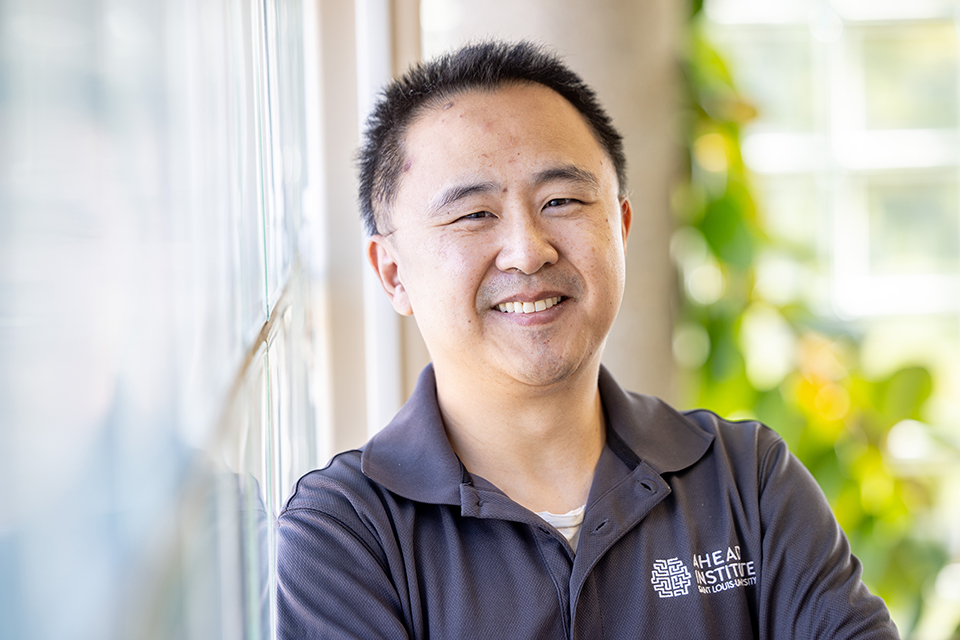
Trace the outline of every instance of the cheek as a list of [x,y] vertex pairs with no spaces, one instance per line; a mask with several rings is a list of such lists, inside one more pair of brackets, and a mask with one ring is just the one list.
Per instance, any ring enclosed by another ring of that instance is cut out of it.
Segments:
[[460,236],[456,235],[426,250],[435,252],[439,267],[442,271],[441,276],[449,280],[458,282],[460,287],[467,287],[470,283],[477,284],[481,280],[489,267],[495,260],[495,240],[486,234],[474,234]]
[[625,253],[624,248],[618,234],[611,241],[608,246],[608,261],[610,266],[612,285],[616,290],[616,304],[619,308],[619,302],[622,297],[625,285],[626,275]]
[[603,227],[599,229],[594,229],[592,234],[581,236],[581,243],[586,236],[593,240],[587,245],[580,244],[586,250],[580,256],[580,263],[583,275],[597,295],[597,303],[603,308],[615,314],[619,308],[622,299],[626,278],[625,255],[619,234],[619,228],[614,229]]
[[472,301],[476,294],[485,272],[484,263],[486,253],[484,245],[476,242],[425,240],[420,242],[411,242],[406,252],[411,259],[406,274],[408,278],[406,285],[414,305],[456,305],[458,309],[467,303],[472,310]]

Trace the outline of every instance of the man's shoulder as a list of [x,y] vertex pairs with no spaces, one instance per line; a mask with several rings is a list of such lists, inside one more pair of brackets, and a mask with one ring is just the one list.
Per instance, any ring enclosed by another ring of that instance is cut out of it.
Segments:
[[334,456],[325,467],[308,472],[298,480],[280,516],[296,510],[314,510],[335,515],[346,509],[354,512],[361,504],[379,501],[377,486],[361,470],[361,451],[356,449],[342,452]]
[[728,456],[732,462],[746,462],[752,459],[758,461],[784,444],[775,431],[757,420],[739,420],[724,419],[714,412],[704,409],[680,410],[660,398],[624,390],[616,382],[607,370],[602,369],[600,379],[601,396],[612,428],[628,447],[659,472],[674,472],[686,469],[707,458],[720,454]]
[[[629,412],[620,411],[619,427],[633,430],[638,452],[643,451],[640,457],[655,458],[654,466],[662,471],[673,471],[685,468],[701,460],[719,455],[730,459],[733,464],[749,463],[754,467],[772,455],[787,454],[786,444],[775,430],[759,420],[726,418],[707,408],[679,409],[659,398],[633,392],[625,392],[628,401]],[[621,419],[624,413],[632,414],[632,419]]]
[[702,408],[682,410],[680,414],[703,429],[726,441],[735,441],[752,442],[765,446],[772,446],[782,442],[782,438],[775,430],[765,423],[755,418],[725,418],[710,409]]

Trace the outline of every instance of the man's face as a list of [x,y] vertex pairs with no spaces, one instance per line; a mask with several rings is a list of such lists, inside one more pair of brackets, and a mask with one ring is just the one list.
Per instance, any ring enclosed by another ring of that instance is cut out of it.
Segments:
[[531,385],[550,385],[599,363],[603,343],[620,306],[624,283],[624,251],[631,218],[630,203],[619,198],[615,168],[578,111],[560,95],[538,84],[512,85],[490,93],[472,92],[451,98],[445,106],[424,113],[411,126],[405,138],[406,161],[395,202],[386,220],[388,235],[372,238],[368,254],[398,312],[415,316],[439,376],[457,375],[464,381],[518,381]]

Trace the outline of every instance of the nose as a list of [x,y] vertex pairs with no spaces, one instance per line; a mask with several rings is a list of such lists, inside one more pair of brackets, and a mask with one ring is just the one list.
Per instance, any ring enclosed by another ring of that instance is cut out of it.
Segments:
[[535,214],[524,214],[513,215],[510,221],[501,227],[503,234],[501,246],[496,261],[497,268],[502,271],[517,270],[528,275],[535,273],[545,265],[555,263],[558,259],[558,253],[547,230],[543,228],[542,220]]

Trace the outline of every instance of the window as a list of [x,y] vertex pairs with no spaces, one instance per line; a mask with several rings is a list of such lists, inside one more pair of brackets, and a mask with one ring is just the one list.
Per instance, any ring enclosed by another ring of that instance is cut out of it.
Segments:
[[0,9],[0,279],[0,483],[0,638],[270,638],[274,636],[274,519],[297,477],[329,457],[324,419],[326,343],[311,277],[323,260],[323,245],[314,239],[320,213],[319,161],[306,130],[318,131],[319,110],[310,83],[317,81],[317,5],[309,0],[247,0],[11,3]]
[[797,1],[758,6],[746,1],[716,0],[707,5],[714,38],[730,58],[742,90],[756,103],[759,115],[744,134],[744,155],[766,197],[768,215],[785,228],[810,229],[805,233],[830,269],[825,293],[835,313],[853,319],[899,314],[960,312],[960,203],[958,199],[958,48],[952,7],[944,3],[836,3],[835,8]]
[[841,321],[858,340],[864,375],[880,379],[907,365],[925,365],[934,375],[933,396],[923,405],[924,421],[902,420],[887,435],[885,456],[902,478],[934,478],[938,489],[936,519],[943,518],[942,528],[931,527],[922,534],[937,537],[955,558],[932,581],[922,612],[893,611],[896,618],[913,623],[917,637],[947,637],[957,628],[957,529],[950,517],[956,503],[956,453],[960,440],[960,168],[960,101],[960,60],[954,2],[923,0],[912,2],[850,0],[763,2],[752,0],[709,0],[705,6],[711,38],[729,59],[740,90],[756,107],[759,115],[742,130],[743,159],[752,172],[760,209],[773,249],[759,261],[755,294],[778,306],[797,301],[816,311],[820,322],[834,326]]

